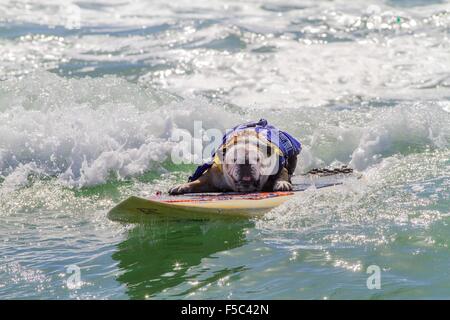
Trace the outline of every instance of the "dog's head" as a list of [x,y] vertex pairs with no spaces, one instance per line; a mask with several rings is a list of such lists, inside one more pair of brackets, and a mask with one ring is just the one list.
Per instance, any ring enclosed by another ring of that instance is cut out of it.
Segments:
[[239,136],[234,138],[232,143],[227,145],[223,150],[222,160],[224,177],[228,184],[234,191],[241,192],[261,191],[271,175],[278,173],[278,156],[272,152],[272,148],[256,137],[252,136]]

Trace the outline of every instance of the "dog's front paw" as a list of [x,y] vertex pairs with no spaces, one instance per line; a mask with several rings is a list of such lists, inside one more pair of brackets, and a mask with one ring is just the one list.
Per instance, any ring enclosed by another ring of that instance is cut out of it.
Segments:
[[292,189],[292,184],[287,181],[277,181],[275,182],[273,190],[276,191],[291,191]]
[[191,192],[191,189],[189,185],[187,184],[182,184],[173,187],[169,189],[168,193],[171,195],[178,195],[187,193]]

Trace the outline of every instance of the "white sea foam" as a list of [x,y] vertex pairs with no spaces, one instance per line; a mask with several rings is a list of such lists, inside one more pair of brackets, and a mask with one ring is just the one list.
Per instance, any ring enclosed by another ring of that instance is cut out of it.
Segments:
[[[1,24],[13,26],[0,40],[0,79],[5,79],[0,88],[0,174],[11,186],[16,169],[18,178],[31,172],[58,177],[62,183],[72,186],[87,186],[104,183],[111,175],[119,179],[139,175],[148,170],[162,171],[161,164],[168,159],[176,143],[168,139],[176,128],[192,133],[194,122],[200,120],[204,129],[215,128],[223,130],[245,120],[253,120],[262,117],[297,136],[303,144],[298,173],[316,166],[347,163],[361,171],[394,154],[406,154],[428,148],[447,148],[449,144],[449,115],[445,99],[448,95],[449,66],[446,62],[450,40],[444,34],[450,23],[445,4],[418,7],[365,1],[309,2],[296,6],[283,1],[263,1],[237,2],[205,1],[185,2],[109,1],[95,3],[66,0],[61,2],[43,1],[37,5],[19,1],[0,3]],[[44,71],[49,69],[66,75],[91,75],[95,78],[69,79]],[[81,24],[68,26],[68,19],[78,18]],[[98,77],[109,73],[119,73],[115,76]],[[262,19],[271,21],[270,25],[261,23]]]
[[[109,1],[95,4],[69,0],[56,3],[47,0],[34,5],[24,1],[7,2],[0,4],[0,14],[5,24],[24,25],[17,33],[0,40],[0,78],[23,75],[39,69],[60,69],[68,74],[96,74],[108,73],[118,65],[124,64],[139,70],[126,75],[144,83],[158,86],[180,94],[211,95],[242,106],[250,105],[265,108],[308,105],[314,106],[337,102],[344,103],[366,98],[425,100],[448,97],[450,66],[446,62],[450,44],[446,31],[450,24],[447,4],[435,3],[431,7],[398,6],[395,2],[361,1],[306,2],[299,6],[294,6],[287,1],[257,1],[243,2],[201,1],[168,3],[164,1]],[[70,15],[63,13],[75,6],[79,7],[81,20],[80,29],[73,30],[65,26]],[[270,25],[261,23],[262,18],[271,21]]]
[[[258,118],[261,114],[256,110],[246,112],[245,117],[197,98],[179,99],[161,91],[151,90],[115,77],[108,77],[96,79],[65,79],[51,73],[43,72],[21,79],[6,81],[0,95],[0,136],[0,171],[5,180],[4,185],[17,181],[17,185],[21,186],[27,174],[34,173],[58,177],[62,183],[72,186],[88,186],[104,183],[112,174],[119,179],[136,176],[151,170],[162,170],[161,163],[170,159],[171,152],[177,144],[171,138],[174,129],[182,129],[193,134],[194,121],[201,121],[204,129],[215,128],[223,130],[245,120]],[[450,115],[439,106],[432,103],[418,103],[414,105],[400,105],[394,108],[356,109],[349,112],[332,112],[324,108],[307,108],[290,116],[282,112],[271,113],[268,118],[273,123],[297,136],[303,143],[304,149],[300,157],[298,173],[319,165],[328,165],[334,162],[348,163],[359,171],[379,162],[384,157],[399,153],[407,154],[417,149],[449,147],[450,137]],[[287,116],[291,119],[289,123],[283,119]],[[326,115],[328,122],[321,121]]]
[[348,179],[343,185],[324,189],[311,189],[298,194],[294,199],[274,209],[263,218],[256,222],[257,228],[262,232],[260,236],[267,242],[292,250],[301,249],[323,249],[361,246],[376,246],[394,241],[396,232],[399,227],[418,228],[427,228],[447,215],[439,209],[438,203],[443,204],[449,196],[449,191],[438,187],[448,181],[448,167],[449,149],[404,156],[398,155],[385,159],[365,172],[362,179]]
[[0,172],[6,179],[4,183],[18,181],[18,185],[23,184],[19,178],[33,171],[58,177],[65,184],[76,186],[88,186],[105,182],[111,172],[119,178],[139,175],[146,171],[159,168],[160,164],[167,159],[174,144],[169,139],[174,128],[192,130],[194,120],[203,119],[205,126],[217,127],[221,130],[235,122],[236,116],[226,114],[221,108],[208,105],[205,101],[193,99],[189,101],[179,102],[162,94],[147,90],[114,77],[99,79],[67,80],[50,73],[43,73],[21,80],[8,82],[1,94],[0,133]]

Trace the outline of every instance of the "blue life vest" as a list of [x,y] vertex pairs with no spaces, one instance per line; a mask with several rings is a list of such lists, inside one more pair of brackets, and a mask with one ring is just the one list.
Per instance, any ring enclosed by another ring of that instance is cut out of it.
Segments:
[[239,125],[235,127],[223,136],[222,143],[220,147],[214,152],[212,160],[198,167],[192,176],[190,176],[188,181],[191,182],[196,180],[206,171],[211,168],[217,158],[217,152],[229,143],[230,139],[238,133],[245,130],[254,129],[256,133],[264,136],[266,140],[273,144],[278,150],[280,161],[280,170],[286,165],[287,159],[300,153],[301,149],[301,143],[289,134],[273,126],[268,124],[267,120],[261,119],[258,121]]

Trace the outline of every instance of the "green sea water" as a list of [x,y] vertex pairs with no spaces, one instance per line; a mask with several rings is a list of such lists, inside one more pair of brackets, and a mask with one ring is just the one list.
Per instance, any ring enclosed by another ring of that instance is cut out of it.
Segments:
[[[447,1],[305,1],[295,5],[286,1],[200,1],[176,3],[108,0],[32,5],[19,1],[0,3],[0,299],[450,299],[450,64],[448,60],[450,15]],[[194,134],[195,123],[200,121],[203,129],[225,129],[245,121],[264,118],[298,138],[304,144],[296,173],[301,174],[314,167],[348,165],[363,174],[363,178],[330,188],[306,190],[261,218],[222,220],[154,220],[132,225],[108,220],[107,211],[130,195],[150,196],[186,180],[197,165],[174,163],[171,154],[180,144],[171,138],[176,131]],[[372,287],[373,268],[379,270],[379,288]]]

